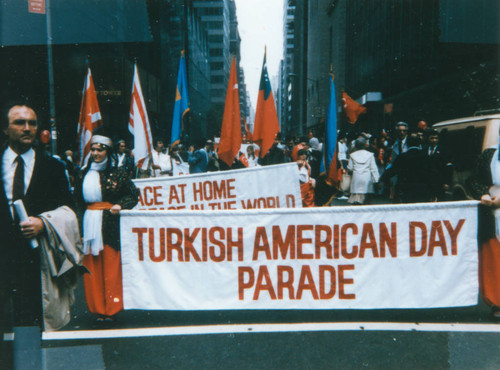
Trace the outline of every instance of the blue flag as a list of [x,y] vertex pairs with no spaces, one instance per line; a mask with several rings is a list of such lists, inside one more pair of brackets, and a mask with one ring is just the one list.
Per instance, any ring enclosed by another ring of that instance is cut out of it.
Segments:
[[330,91],[331,93],[327,116],[326,131],[324,150],[324,158],[321,167],[321,172],[327,174],[327,182],[334,182],[338,181],[336,153],[337,139],[337,116],[336,99],[334,77],[332,73],[330,73]]
[[180,142],[181,135],[183,127],[182,123],[184,115],[189,111],[189,106],[188,89],[186,67],[184,53],[184,51],[181,51],[181,57],[179,66],[176,90],[176,94],[173,115],[173,119],[171,133],[171,143],[172,145],[176,144]]

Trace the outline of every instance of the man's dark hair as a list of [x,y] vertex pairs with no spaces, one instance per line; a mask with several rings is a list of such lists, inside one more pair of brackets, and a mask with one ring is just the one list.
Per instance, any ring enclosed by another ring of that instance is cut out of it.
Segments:
[[421,141],[419,137],[415,134],[412,134],[408,136],[407,141],[407,146],[410,147],[416,147],[420,145],[421,143]]
[[162,138],[156,138],[154,141],[154,145],[155,147],[159,144],[157,143],[160,142],[164,144],[165,144],[165,140]]
[[196,150],[205,147],[206,143],[207,143],[207,139],[203,137],[198,137],[195,141],[194,145]]
[[297,153],[298,156],[307,155],[308,151],[305,149],[299,149]]
[[427,139],[431,136],[437,136],[435,135],[439,136],[439,131],[438,131],[435,129],[430,128],[428,129],[424,132],[426,139]]

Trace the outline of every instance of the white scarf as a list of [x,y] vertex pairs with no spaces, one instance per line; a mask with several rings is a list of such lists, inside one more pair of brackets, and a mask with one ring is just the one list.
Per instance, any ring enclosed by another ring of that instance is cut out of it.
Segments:
[[[102,229],[102,220],[103,210],[90,210],[86,209],[83,220],[83,251],[86,256],[90,254],[97,256],[103,250]],[[92,162],[89,170],[84,178],[82,188],[83,198],[86,203],[102,202],[101,184],[100,183],[99,171],[105,170],[107,163],[107,158],[101,163]]]
[[122,154],[118,154],[118,162],[117,167],[119,167],[123,166],[125,157],[127,155],[124,153]]
[[[493,186],[490,189],[490,195],[500,197],[500,161],[498,156],[499,149],[497,148],[494,153],[490,166],[492,178],[492,182]],[[496,235],[499,240],[500,238],[500,208],[496,208],[494,212],[496,223]]]

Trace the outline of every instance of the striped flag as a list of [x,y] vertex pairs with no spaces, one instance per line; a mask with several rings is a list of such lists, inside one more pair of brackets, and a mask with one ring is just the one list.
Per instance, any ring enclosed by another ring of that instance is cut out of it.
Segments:
[[229,80],[227,89],[223,119],[221,130],[220,143],[219,141],[218,152],[219,158],[225,162],[230,167],[233,163],[241,147],[241,120],[239,100],[239,93],[236,69],[236,64],[235,59],[233,56],[231,67]]
[[103,124],[95,89],[90,68],[88,68],[87,76],[86,76],[82,93],[82,98],[77,130],[78,134],[78,143],[79,151],[78,149],[79,163],[80,167],[86,165],[90,157],[90,142],[94,130]]
[[182,123],[184,115],[189,111],[189,107],[188,88],[186,68],[185,60],[184,51],[181,51],[181,57],[179,66],[177,82],[176,89],[176,96],[174,106],[173,118],[171,132],[171,142],[172,146],[180,142],[181,135],[183,127]]
[[280,129],[275,104],[267,69],[266,56],[266,52],[264,57],[257,103],[253,135],[253,140],[261,149],[260,156],[264,157],[272,146],[276,137],[276,136]]
[[138,168],[146,169],[147,163],[146,159],[150,158],[152,151],[152,138],[150,126],[144,101],[138,73],[137,65],[134,66],[134,74],[130,112],[129,121],[129,130],[134,137],[134,147],[133,152],[135,163]]

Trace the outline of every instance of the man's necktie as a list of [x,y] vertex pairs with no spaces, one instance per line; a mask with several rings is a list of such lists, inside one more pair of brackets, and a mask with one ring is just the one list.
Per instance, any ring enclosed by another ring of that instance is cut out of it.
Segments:
[[16,158],[17,166],[14,174],[13,185],[13,201],[24,198],[24,162],[21,156],[20,155]]

